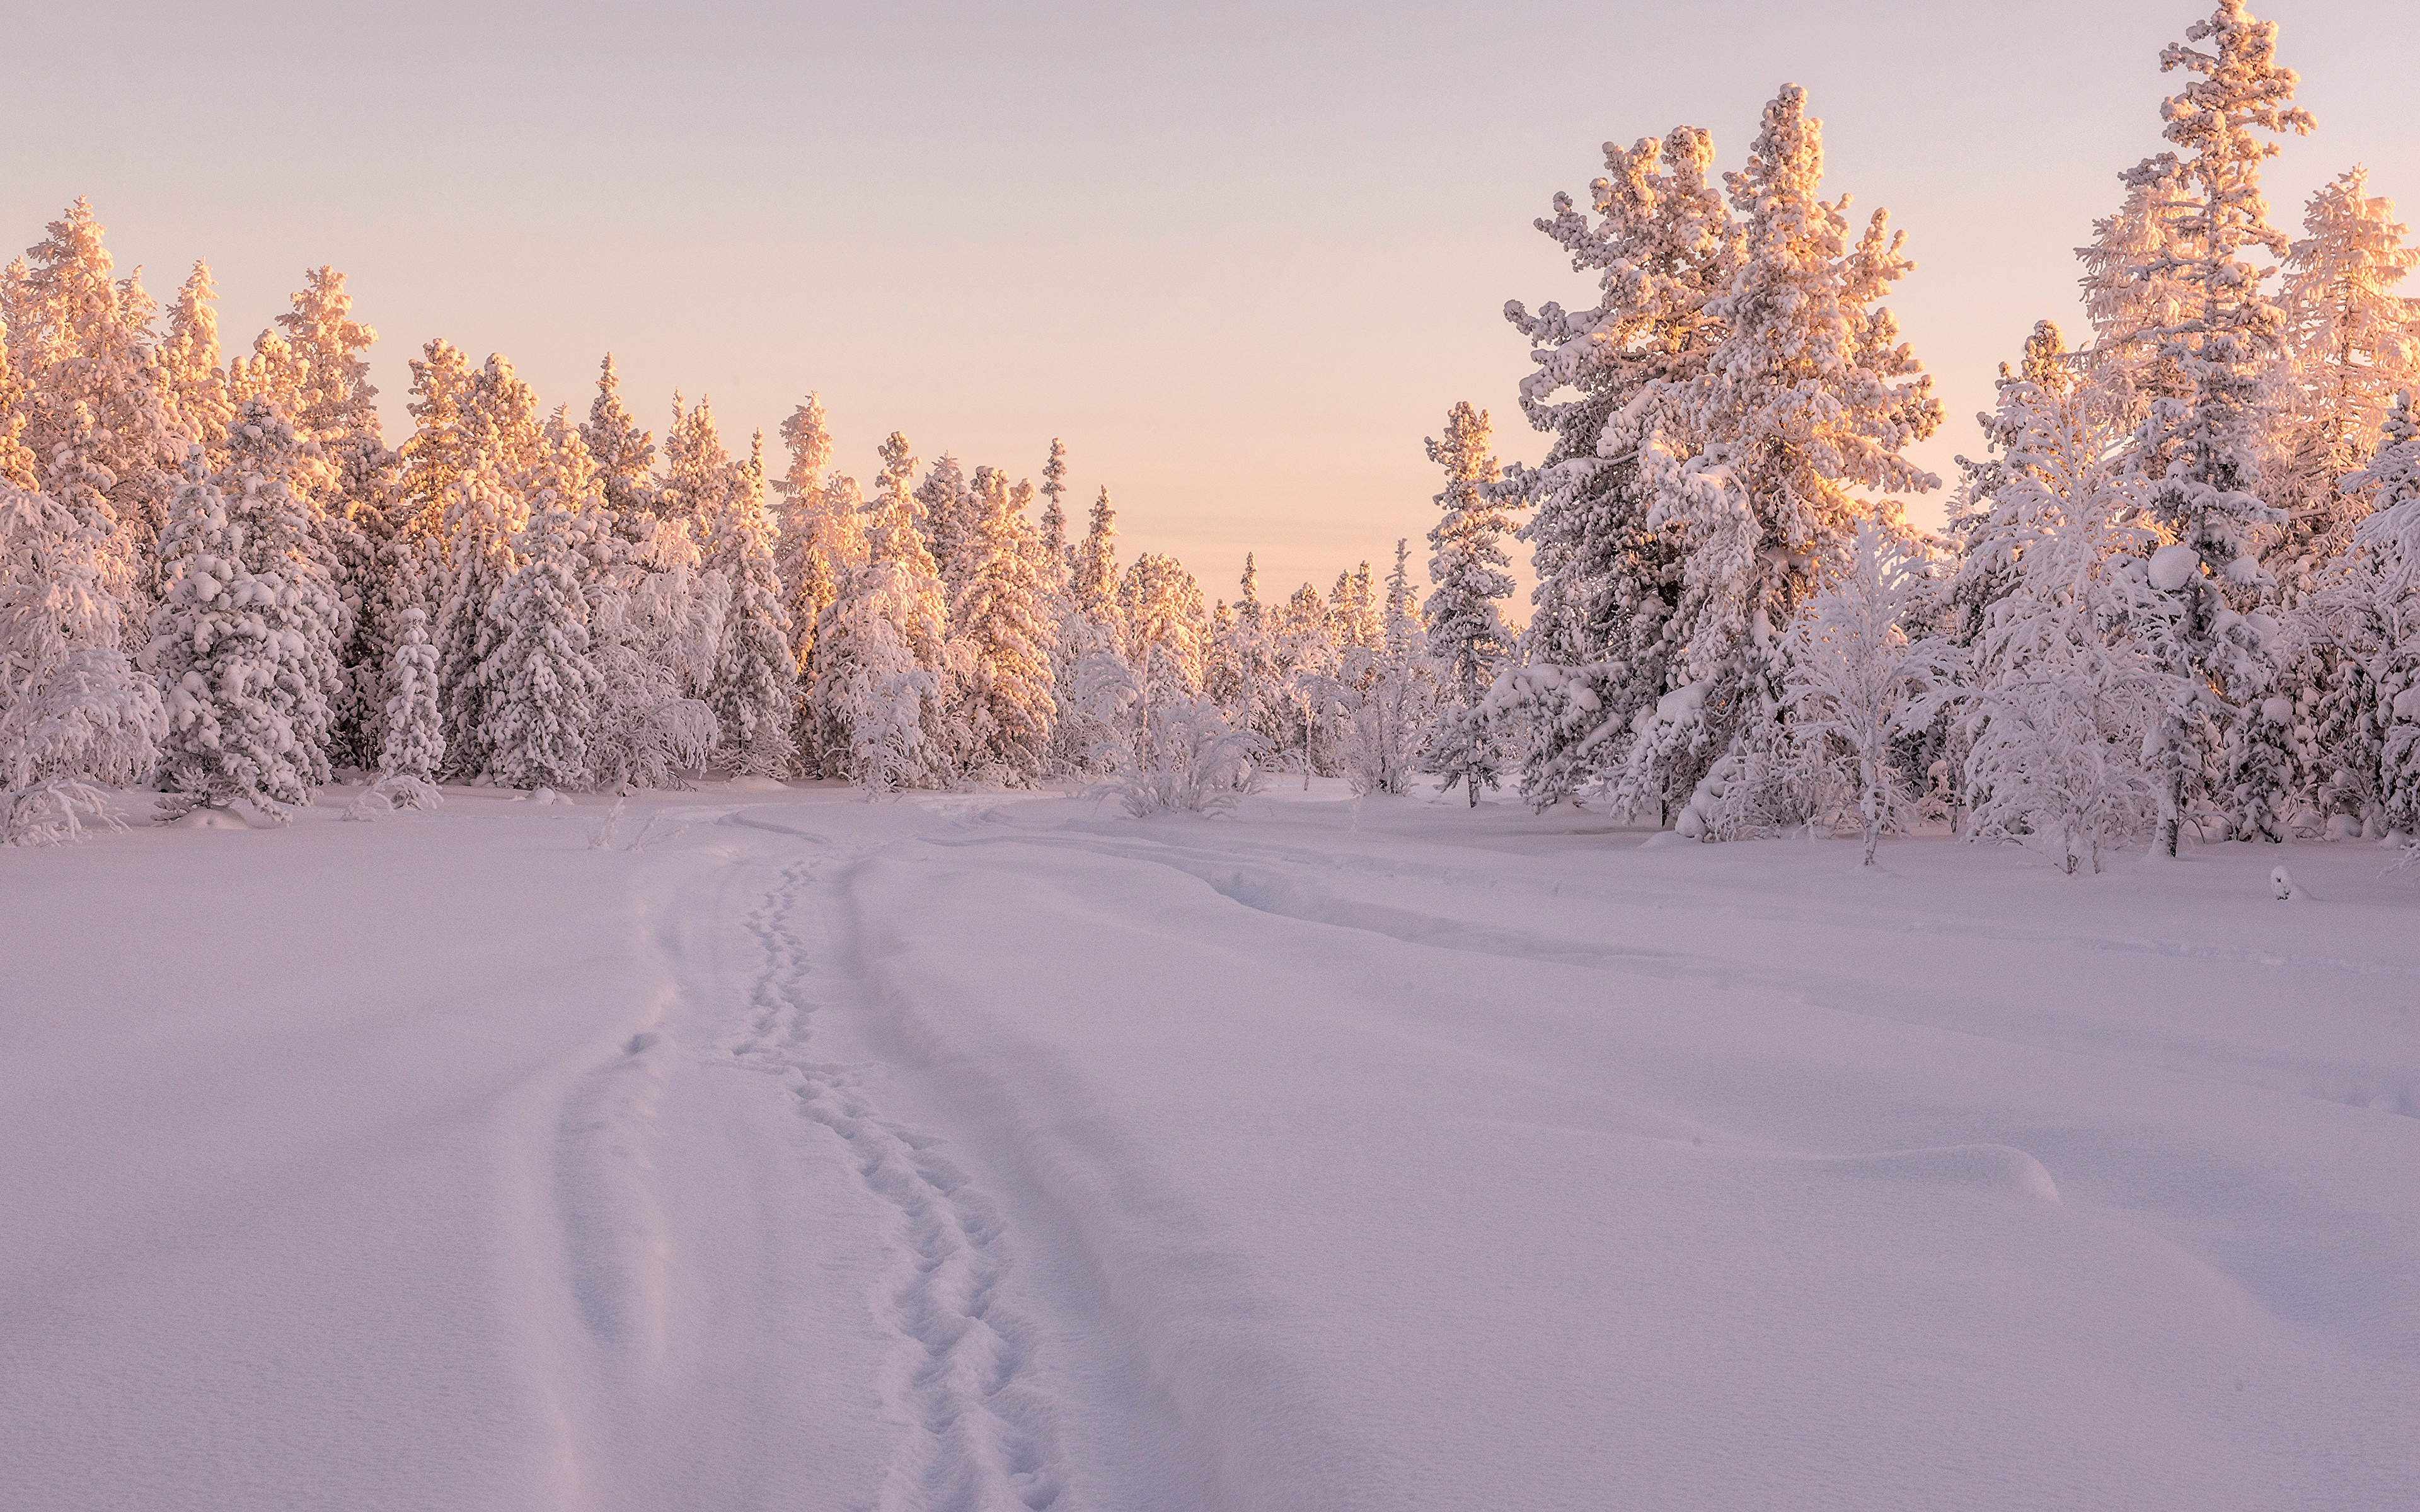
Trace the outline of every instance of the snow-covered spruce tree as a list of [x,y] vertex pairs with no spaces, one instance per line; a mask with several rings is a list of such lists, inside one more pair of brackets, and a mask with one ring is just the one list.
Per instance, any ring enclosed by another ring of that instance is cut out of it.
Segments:
[[874,794],[937,780],[945,774],[957,745],[946,713],[950,682],[947,602],[936,565],[917,526],[908,485],[916,461],[905,436],[894,431],[881,448],[882,466],[870,513],[868,562],[852,575],[820,624],[814,654],[814,686],[825,755],[822,765]]
[[473,395],[475,375],[461,349],[435,338],[425,346],[422,357],[409,362],[413,376],[408,410],[414,420],[413,433],[401,444],[401,496],[394,509],[396,532],[406,536],[442,541],[447,502],[469,457],[472,441],[464,411]]
[[774,559],[780,532],[768,507],[762,433],[754,435],[751,459],[739,469],[709,536],[708,563],[729,586],[730,603],[706,699],[721,727],[721,759],[737,774],[787,778],[795,768],[797,678],[789,616]]
[[1894,769],[1893,749],[1903,736],[1927,725],[1955,690],[1959,669],[1954,648],[1929,636],[1921,624],[1911,638],[1906,622],[1928,599],[1922,563],[1882,523],[1868,517],[1857,522],[1849,557],[1835,569],[1792,626],[1787,646],[1784,702],[1790,712],[1791,740],[1810,761],[1847,767],[1862,825],[1863,865],[1872,866],[1882,833],[1910,820],[1916,795],[1906,774]]
[[1119,619],[1125,632],[1128,660],[1139,666],[1149,664],[1155,680],[1196,693],[1202,690],[1208,626],[1207,608],[1196,579],[1174,558],[1145,551],[1126,568],[1120,580],[1118,592]]
[[2374,828],[2420,837],[2420,420],[2415,420],[2412,393],[2397,394],[2382,430],[2383,441],[2369,467],[2344,479],[2344,487],[2372,507],[2356,531],[2354,548],[2337,568],[2337,580],[2325,595],[2335,612],[2353,621],[2353,642],[2366,653],[2334,748],[2335,781],[2367,800]]
[[781,501],[777,563],[790,617],[794,666],[802,679],[811,668],[813,640],[822,613],[837,596],[846,577],[865,557],[865,532],[855,484],[841,491],[838,478],[828,476],[833,450],[818,395],[810,393],[781,427],[791,461],[783,476],[771,484]]
[[[18,373],[7,343],[0,340],[0,484],[26,491],[38,491],[41,470],[23,441],[26,386]],[[22,261],[0,273],[0,296],[10,287],[8,278],[22,270]]]
[[1744,218],[1743,247],[1729,289],[1704,308],[1727,329],[1697,377],[1654,384],[1637,402],[1641,467],[1652,499],[1646,528],[1676,536],[1686,548],[1680,596],[1662,632],[1676,647],[1661,700],[1637,712],[1618,798],[1635,811],[1670,811],[1717,754],[1728,753],[1753,781],[1777,736],[1783,667],[1779,642],[1821,571],[1844,560],[1854,523],[1876,509],[1860,495],[1928,490],[1939,482],[1902,455],[1939,424],[1941,409],[1882,298],[1913,266],[1878,210],[1855,245],[1847,240],[1846,200],[1823,201],[1820,122],[1806,114],[1804,90],[1788,85],[1768,106],[1745,169],[1725,176],[1730,198]]
[[130,664],[122,651],[117,605],[103,584],[98,531],[46,496],[0,480],[0,844],[43,844],[76,839],[87,818],[115,825],[95,784],[124,787],[143,779],[152,770],[164,721],[157,687]]
[[167,332],[157,347],[163,418],[186,445],[202,445],[213,464],[224,460],[226,430],[234,409],[227,387],[215,308],[215,284],[206,262],[197,261],[167,314]]
[[993,768],[1009,780],[1031,782],[1042,776],[1049,752],[1051,726],[1056,717],[1052,654],[1059,630],[1020,496],[1001,486],[1005,480],[986,468],[987,476],[975,492],[984,508],[973,545],[974,565],[952,605],[954,632],[970,649],[972,668],[965,702],[978,739],[977,769]]
[[[1427,637],[1414,609],[1407,540],[1399,540],[1384,602],[1380,645],[1357,651],[1343,681],[1355,691],[1343,722],[1341,754],[1345,776],[1357,794],[1406,795],[1423,764],[1424,748],[1439,727],[1440,686],[1426,645]],[[1425,764],[1435,770],[1433,757]]]
[[675,393],[675,418],[664,443],[664,472],[658,511],[686,522],[701,543],[710,537],[713,521],[720,513],[725,498],[737,483],[737,471],[714,420],[709,398],[703,398],[695,408],[684,409],[682,396]]
[[289,311],[275,317],[295,369],[295,404],[290,416],[299,435],[318,445],[320,475],[313,479],[313,501],[322,514],[339,517],[379,513],[386,501],[380,493],[391,459],[384,445],[365,354],[377,340],[376,330],[352,317],[352,301],[345,286],[345,275],[329,266],[307,270],[303,287],[293,294]]
[[619,532],[628,517],[613,516],[600,501],[582,514],[592,523],[583,543],[587,575],[582,585],[590,606],[590,656],[604,685],[596,733],[590,743],[596,785],[617,791],[677,787],[684,772],[705,766],[720,731],[708,705],[692,695],[710,682],[726,605],[719,579],[700,576],[701,556],[684,523],[645,516],[646,532],[639,542],[627,542]]
[[1104,486],[1092,508],[1086,535],[1078,549],[1073,571],[1073,591],[1076,610],[1096,620],[1112,619],[1120,576],[1115,554],[1115,513],[1108,488]]
[[535,394],[501,354],[492,354],[456,400],[450,477],[435,521],[446,569],[436,628],[448,777],[474,781],[489,771],[491,685],[482,674],[508,628],[495,609],[504,586],[520,563],[511,542],[530,522],[526,483],[544,458],[544,429]]
[[1434,589],[1427,605],[1428,650],[1443,685],[1435,731],[1427,749],[1430,767],[1447,785],[1465,784],[1470,807],[1477,807],[1481,787],[1496,787],[1503,756],[1482,705],[1510,648],[1498,606],[1513,588],[1504,539],[1512,525],[1506,503],[1495,488],[1499,468],[1489,451],[1489,416],[1460,401],[1449,413],[1444,441],[1427,440],[1429,458],[1445,469],[1448,485],[1435,500],[1444,516],[1428,534],[1434,552],[1428,567]]
[[274,453],[294,446],[291,430],[266,401],[251,400],[240,407],[230,428],[230,470],[218,481],[205,473],[198,454],[189,462],[188,480],[174,497],[162,546],[169,590],[153,619],[145,661],[162,687],[167,723],[158,775],[163,820],[242,801],[281,823],[325,780],[326,683],[331,675],[335,600],[305,551],[308,509],[277,474]]
[[275,343],[276,399],[305,444],[292,483],[310,507],[313,536],[345,609],[337,655],[346,675],[330,695],[334,722],[331,757],[338,765],[374,766],[381,741],[391,646],[372,610],[384,563],[380,548],[393,528],[388,515],[396,492],[398,458],[385,445],[365,354],[377,339],[376,331],[354,317],[343,273],[324,265],[307,271],[288,312],[276,316],[277,334],[264,334],[261,345]]
[[[1119,579],[1114,622],[1118,639],[1100,638],[1099,647],[1087,655],[1123,662],[1133,673],[1134,699],[1124,706],[1125,728],[1109,731],[1107,743],[1144,768],[1153,765],[1156,722],[1165,708],[1190,704],[1203,695],[1210,618],[1198,583],[1176,559],[1148,551],[1138,556]],[[1103,706],[1098,698],[1082,700],[1096,717]],[[1098,667],[1089,675],[1079,668],[1078,679],[1101,676]],[[1107,648],[1113,644],[1123,650],[1123,656]]]
[[2312,117],[2290,104],[2297,76],[2275,64],[2275,25],[2252,19],[2241,0],[2222,0],[2212,15],[2162,53],[2163,71],[2183,69],[2197,76],[2164,103],[2164,137],[2180,150],[2147,161],[2129,178],[2185,186],[2162,269],[2179,288],[2187,311],[2176,323],[2146,333],[2186,385],[2186,393],[2153,402],[2135,437],[2135,467],[2153,485],[2146,506],[2152,521],[2177,547],[2153,560],[2154,585],[2180,598],[2170,646],[2180,701],[2164,714],[2153,737],[2162,806],[2155,848],[2173,856],[2191,799],[2206,781],[2208,754],[2230,733],[2234,740],[2231,817],[2239,833],[2277,837],[2273,817],[2284,764],[2239,717],[2270,683],[2263,621],[2248,620],[2228,604],[2229,594],[2248,600],[2270,582],[2256,555],[2257,534],[2280,521],[2277,513],[2249,490],[2257,484],[2260,390],[2283,350],[2286,313],[2263,285],[2273,270],[2244,260],[2247,248],[2286,256],[2288,239],[2268,223],[2258,166],[2278,149],[2255,132],[2309,131]]
[[514,542],[519,564],[505,580],[489,614],[500,628],[499,640],[475,674],[487,693],[481,703],[480,743],[486,754],[486,772],[502,787],[578,791],[591,785],[593,767],[589,740],[604,694],[603,680],[591,659],[587,605],[580,585],[579,519],[557,501],[550,498]]
[[2190,250],[2190,190],[2173,154],[2161,154],[2118,176],[2126,191],[2118,211],[2096,220],[2094,242],[2074,251],[2085,270],[2079,281],[2094,340],[2079,361],[2130,431],[2140,424],[2153,400],[2181,395],[2191,386],[2159,334],[2192,316],[2192,292],[2175,277],[2180,255]]
[[642,428],[618,393],[618,378],[611,352],[602,359],[597,394],[579,431],[601,475],[604,502],[615,517],[617,532],[635,542],[644,532],[639,521],[655,512],[659,490],[654,476],[655,447],[651,433]]
[[2121,379],[2113,392],[2096,383],[2077,385],[2059,367],[2028,367],[2042,377],[2005,380],[1991,428],[2004,463],[1988,513],[1967,536],[1961,578],[1987,575],[2001,588],[1981,603],[1968,648],[1972,694],[1964,714],[1969,839],[2027,841],[2051,846],[2071,873],[2086,856],[2098,872],[2103,848],[2145,832],[2153,818],[2152,779],[2143,748],[2176,679],[2153,651],[2174,611],[2173,600],[2150,587],[2145,552],[2157,537],[2137,519],[2149,486],[2127,466],[2133,394]]
[[2404,245],[2407,228],[2394,220],[2392,201],[2367,194],[2366,169],[2356,166],[2310,196],[2304,221],[2305,236],[2292,244],[2280,293],[2290,367],[2289,403],[2276,450],[2264,469],[2265,499],[2288,517],[2266,543],[2262,560],[2278,585],[2278,603],[2290,609],[2311,593],[2327,563],[2343,552],[2360,515],[2355,497],[2340,493],[2337,480],[2366,464],[2378,444],[2393,394],[2420,381],[2420,303],[2392,291],[2420,262],[2420,250]]
[[1043,472],[1040,492],[1045,500],[1038,544],[1042,557],[1042,580],[1054,604],[1067,597],[1071,588],[1073,558],[1063,497],[1067,489],[1067,453],[1063,442],[1054,436]]
[[[1962,477],[1947,506],[1947,536],[1958,560],[1945,591],[1949,640],[1962,648],[1973,647],[1983,631],[1990,606],[2013,586],[2017,577],[2016,553],[2027,533],[2009,526],[2015,471],[2025,465],[2014,457],[2038,404],[2069,398],[2082,384],[2079,358],[2066,349],[2064,334],[2053,321],[2040,320],[2028,335],[2019,369],[2001,363],[1994,386],[1998,402],[1994,409],[1975,416],[1988,446],[1982,461],[1957,456]],[[2020,382],[2034,387],[2023,404],[2012,403],[2012,391]],[[2095,413],[2108,412],[2111,406],[2104,390]]]
[[946,453],[933,464],[912,496],[916,504],[915,519],[945,584],[954,593],[968,574],[980,507],[966,474],[954,455]]
[[1278,671],[1276,696],[1284,710],[1285,743],[1275,748],[1281,752],[1290,743],[1298,757],[1305,791],[1311,777],[1322,769],[1323,748],[1332,738],[1343,670],[1342,649],[1336,642],[1333,620],[1315,587],[1306,581],[1277,612],[1275,633]]
[[156,544],[167,500],[181,467],[184,447],[163,409],[149,325],[156,307],[134,275],[112,280],[113,262],[90,203],[79,198],[11,271],[6,316],[12,365],[24,387],[23,443],[36,459],[40,487],[106,534],[101,549],[105,579],[121,607],[127,633],[137,637],[159,595]]
[[384,741],[378,768],[383,778],[407,778],[433,785],[443,764],[443,737],[438,704],[438,672],[436,654],[426,629],[427,613],[416,605],[403,610],[396,636]]
[[1375,652],[1382,643],[1384,631],[1375,581],[1369,562],[1363,561],[1355,571],[1341,573],[1327,601],[1336,637],[1341,649]]
[[1260,597],[1255,556],[1249,552],[1239,581],[1239,598],[1214,630],[1213,662],[1217,671],[1204,679],[1233,728],[1253,733],[1272,747],[1292,729],[1281,688],[1273,615]]
[[1115,510],[1106,486],[1092,505],[1084,539],[1072,548],[1066,608],[1058,628],[1054,659],[1055,713],[1049,770],[1055,773],[1078,773],[1096,769],[1111,734],[1094,714],[1094,702],[1079,692],[1085,665],[1096,656],[1123,663],[1126,652],[1117,596],[1120,575],[1115,545]]
[[1602,295],[1593,309],[1570,313],[1550,302],[1532,315],[1515,301],[1505,316],[1531,342],[1536,368],[1521,384],[1521,405],[1532,425],[1556,437],[1540,470],[1511,469],[1505,486],[1536,509],[1518,533],[1531,545],[1539,580],[1522,656],[1530,668],[1511,673],[1491,706],[1524,749],[1522,792],[1541,808],[1620,770],[1631,719],[1664,696],[1674,642],[1664,631],[1681,599],[1683,542],[1646,524],[1652,500],[1638,465],[1639,400],[1656,386],[1696,378],[1727,327],[1707,307],[1732,281],[1741,248],[1740,233],[1707,172],[1714,155],[1710,133],[1686,126],[1624,149],[1606,144],[1606,175],[1592,185],[1593,222],[1562,193],[1537,226],[1568,251],[1575,270],[1598,274]]
[[352,614],[342,599],[339,574],[302,486],[318,464],[316,443],[301,437],[274,403],[256,399],[241,401],[229,424],[227,463],[216,477],[232,517],[245,531],[248,567],[265,579],[274,577],[290,590],[284,631],[305,673],[295,679],[281,678],[266,694],[288,715],[312,786],[326,784],[338,753],[338,717],[348,680],[341,657]]

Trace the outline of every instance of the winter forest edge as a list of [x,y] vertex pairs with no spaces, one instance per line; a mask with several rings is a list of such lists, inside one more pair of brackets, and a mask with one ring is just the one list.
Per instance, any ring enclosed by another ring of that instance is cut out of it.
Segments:
[[[1468,797],[1503,786],[1535,808],[1580,800],[1699,841],[1842,827],[1865,841],[1931,821],[1973,840],[2034,843],[2068,871],[2098,870],[2115,845],[2356,837],[2412,846],[2420,820],[2420,309],[2395,290],[2420,257],[2358,166],[2310,198],[2297,237],[2273,222],[2259,172],[2281,140],[2313,131],[2269,24],[2226,0],[2162,54],[2165,149],[2120,174],[2121,200],[2078,252],[2089,330],[2078,345],[2043,321],[2003,369],[1978,460],[1962,458],[1940,536],[1909,525],[1899,501],[1944,486],[1905,455],[1946,418],[1885,300],[1913,266],[1901,233],[1823,194],[1821,125],[1795,85],[1774,97],[1742,167],[1714,179],[1714,138],[1696,126],[1606,150],[1606,176],[1536,224],[1601,290],[1592,309],[1506,307],[1533,357],[1519,409],[1553,444],[1540,466],[1498,468],[1484,409],[1456,403],[1426,449],[1444,477],[1422,584],[1410,551],[1264,602],[1249,557],[1231,602],[1165,555],[1118,562],[1111,496],[1073,498],[1056,440],[1034,483],[888,437],[867,486],[840,470],[815,397],[737,456],[707,403],[677,396],[660,443],[624,403],[609,356],[583,420],[544,404],[509,364],[429,340],[411,363],[411,435],[386,445],[344,275],[321,267],[246,355],[224,359],[205,265],[164,309],[112,266],[93,208],[80,201],[0,281],[0,839],[51,844],[122,821],[105,789],[156,788],[163,822],[286,816],[347,770],[371,781],[355,810],[435,803],[440,780],[562,792],[667,788],[696,775],[843,779],[870,792],[1085,781],[1117,793],[1129,811],[1217,810],[1280,773],[1402,794],[1422,774]],[[1512,541],[1530,549],[1538,582],[1523,626],[1510,622]]]

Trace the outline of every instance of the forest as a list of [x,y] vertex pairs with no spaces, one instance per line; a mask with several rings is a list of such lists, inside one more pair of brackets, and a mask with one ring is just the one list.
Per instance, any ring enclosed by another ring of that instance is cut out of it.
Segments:
[[[274,821],[350,773],[372,809],[436,803],[438,783],[627,794],[699,777],[845,779],[872,793],[1092,783],[1135,811],[1217,810],[1280,777],[1346,777],[1357,793],[1508,788],[1535,809],[1578,802],[1699,841],[1846,827],[1866,841],[1928,822],[2096,870],[2115,844],[2356,837],[2410,843],[2420,822],[2420,305],[2395,291],[2420,254],[2355,165],[2279,225],[2259,182],[2281,140],[2313,131],[2271,24],[2226,0],[2162,54],[2164,149],[2118,175],[2118,201],[2078,251],[2087,332],[2038,323],[2002,373],[1937,532],[1909,523],[1905,502],[1945,486],[1907,455],[1947,418],[1885,300],[1913,266],[1904,233],[1826,194],[1821,123],[1794,85],[1773,97],[1741,167],[1716,176],[1714,135],[1692,125],[1606,149],[1606,175],[1535,223],[1601,294],[1590,309],[1505,307],[1532,361],[1517,406],[1552,445],[1540,466],[1497,465],[1487,409],[1457,402],[1426,447],[1443,475],[1428,549],[1264,599],[1249,556],[1229,597],[1166,555],[1119,561],[1111,497],[1071,498],[1066,446],[1051,440],[1037,475],[883,441],[868,486],[841,468],[816,395],[740,449],[678,393],[659,441],[625,402],[609,355],[584,412],[547,406],[506,360],[430,339],[411,363],[411,433],[388,444],[345,275],[322,266],[245,352],[225,354],[202,262],[164,307],[113,266],[94,208],[79,200],[0,279],[0,772],[10,843],[55,842],[120,820],[106,789],[156,788],[161,820],[206,823],[238,806]],[[1512,551],[1524,546],[1537,587],[1516,607]]]

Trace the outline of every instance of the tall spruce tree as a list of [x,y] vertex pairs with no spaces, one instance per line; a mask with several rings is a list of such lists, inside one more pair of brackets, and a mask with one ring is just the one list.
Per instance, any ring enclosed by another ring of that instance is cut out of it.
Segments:
[[740,468],[709,535],[708,563],[730,586],[731,598],[706,701],[720,724],[721,758],[737,772],[752,776],[785,778],[795,769],[797,671],[790,618],[775,560],[781,531],[768,510],[762,431],[754,434],[750,460]]
[[2155,848],[2173,856],[2192,796],[2204,789],[2224,742],[2230,742],[2228,804],[2240,832],[2277,838],[2274,818],[2281,767],[2273,741],[2243,718],[2247,704],[2257,717],[2273,671],[2260,623],[2245,619],[2228,600],[2248,602],[2271,582],[2255,550],[2259,532],[2281,522],[2279,513],[2257,497],[2262,388],[2284,348],[2287,314],[2265,285],[2276,269],[2248,261],[2247,251],[2285,258],[2290,243],[2269,221],[2258,170],[2278,147],[2259,133],[2308,132],[2314,120],[2291,103],[2297,76],[2275,62],[2275,24],[2253,19],[2242,0],[2224,0],[2162,54],[2162,69],[2195,76],[2163,104],[2164,136],[2177,150],[2147,160],[2128,176],[2131,185],[2160,185],[2167,194],[2167,242],[2147,268],[2174,284],[2182,307],[2176,319],[2145,332],[2161,362],[2174,368],[2182,392],[2152,402],[2135,436],[2135,468],[2152,483],[2146,511],[2165,537],[2185,549],[2154,560],[2153,581],[2173,599],[2166,646],[2180,692],[2153,733],[2161,808]]
[[1512,523],[1499,491],[1495,488],[1499,469],[1489,448],[1489,416],[1463,401],[1448,414],[1444,439],[1426,441],[1429,458],[1446,471],[1446,487],[1435,499],[1443,517],[1428,534],[1434,552],[1428,567],[1434,590],[1426,606],[1428,650],[1443,684],[1435,731],[1428,748],[1429,767],[1449,785],[1465,784],[1469,806],[1477,807],[1481,787],[1497,786],[1501,753],[1485,717],[1483,704],[1510,644],[1497,606],[1513,589],[1504,540]]

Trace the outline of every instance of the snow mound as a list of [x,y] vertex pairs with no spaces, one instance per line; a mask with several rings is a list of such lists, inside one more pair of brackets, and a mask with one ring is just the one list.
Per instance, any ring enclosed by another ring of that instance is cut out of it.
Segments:
[[2176,592],[2199,574],[2200,555],[2191,547],[2181,544],[2173,544],[2162,548],[2151,556],[2149,572],[2153,587],[2163,592]]
[[2056,1203],[2060,1197],[2050,1173],[2033,1155],[2012,1147],[1994,1144],[1972,1144],[1877,1152],[1868,1155],[1824,1159],[1816,1164],[1830,1169],[1913,1183],[1973,1187]]
[[787,792],[787,784],[777,779],[765,776],[738,776],[730,779],[727,785],[729,792]]
[[178,819],[163,822],[162,826],[185,829],[248,830],[254,827],[240,815],[224,809],[201,807]]

